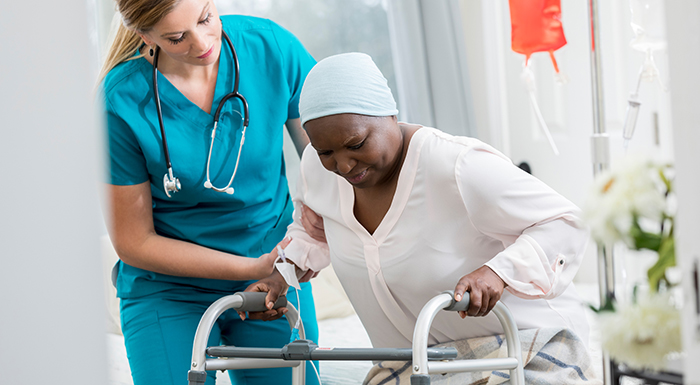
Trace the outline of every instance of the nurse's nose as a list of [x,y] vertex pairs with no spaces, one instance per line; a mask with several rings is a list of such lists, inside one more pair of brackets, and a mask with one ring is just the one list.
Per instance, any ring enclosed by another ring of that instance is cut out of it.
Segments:
[[206,53],[210,47],[210,43],[206,37],[206,33],[192,33],[192,48],[195,53],[202,54]]

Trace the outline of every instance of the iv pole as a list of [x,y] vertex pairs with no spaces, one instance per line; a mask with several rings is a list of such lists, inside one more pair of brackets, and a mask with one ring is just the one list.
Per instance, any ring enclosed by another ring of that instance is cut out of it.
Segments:
[[[589,6],[591,49],[591,70],[593,113],[594,117],[593,122],[594,131],[591,144],[594,177],[608,169],[610,160],[609,139],[605,129],[604,103],[602,81],[602,70],[600,52],[598,0],[589,0]],[[615,298],[615,287],[613,255],[611,246],[598,243],[597,247],[598,257],[598,271],[600,306]],[[604,384],[608,385],[612,383],[611,361],[609,355],[603,350],[603,376]]]

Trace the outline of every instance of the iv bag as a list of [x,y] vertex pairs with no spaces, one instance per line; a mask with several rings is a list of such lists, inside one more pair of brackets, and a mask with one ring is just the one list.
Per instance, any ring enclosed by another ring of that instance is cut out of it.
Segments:
[[630,46],[635,50],[643,52],[655,51],[665,49],[666,45],[665,39],[661,36],[664,32],[663,26],[660,23],[663,13],[663,0],[629,0],[631,15],[631,20],[630,24],[634,33],[634,39],[630,42]]
[[653,57],[653,51],[666,49],[666,40],[662,37],[663,28],[660,24],[663,7],[663,0],[629,0],[631,15],[631,26],[635,36],[630,45],[633,49],[645,53],[645,59],[640,69],[635,89],[630,95],[623,130],[623,145],[625,150],[633,136],[640,107],[639,94],[642,81],[651,82],[657,81],[662,90],[667,91],[667,87],[664,85]]
[[533,52],[549,52],[556,72],[560,72],[552,53],[566,44],[561,17],[561,9],[560,0],[509,0],[511,21],[511,38],[513,51],[526,55],[526,64]]
[[541,112],[535,96],[534,75],[530,69],[529,63],[530,56],[536,52],[548,52],[555,70],[555,77],[558,83],[562,84],[566,82],[566,77],[561,74],[555,59],[553,52],[566,44],[561,17],[561,9],[560,0],[509,0],[511,23],[511,36],[512,50],[525,56],[524,68],[521,78],[526,88],[539,125],[549,144],[554,154],[559,156],[559,152]]

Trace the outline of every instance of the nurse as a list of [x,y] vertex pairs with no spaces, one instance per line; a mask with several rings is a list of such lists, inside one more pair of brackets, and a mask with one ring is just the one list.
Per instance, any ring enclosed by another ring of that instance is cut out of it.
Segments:
[[[215,300],[246,288],[252,281],[272,274],[276,244],[287,245],[283,238],[292,213],[283,157],[283,125],[300,152],[309,141],[300,124],[298,105],[303,80],[316,61],[292,34],[269,20],[243,16],[219,16],[212,0],[117,0],[117,9],[122,19],[102,71],[102,87],[108,132],[110,176],[108,187],[110,236],[121,261],[115,267],[117,294],[121,301],[121,323],[134,384],[186,384],[195,330],[204,311]],[[287,321],[242,321],[234,311],[222,315],[211,335],[209,343],[241,346],[280,347],[289,342],[290,332]],[[291,369],[267,369],[229,372],[234,384],[282,384],[291,382]],[[299,295],[307,337],[316,341],[318,332],[310,286],[305,282]],[[243,118],[249,116],[249,124],[242,144]],[[216,111],[221,104],[215,137],[212,133]],[[222,98],[235,89],[244,97]],[[210,372],[207,384],[215,383],[215,374]],[[157,68],[157,93],[154,83],[154,64]],[[296,303],[296,293],[291,292],[288,299]],[[318,383],[312,374],[307,383]]]
[[[414,326],[421,309],[431,298],[446,290],[454,291],[457,301],[468,291],[471,305],[461,316],[471,316],[468,323],[449,312],[441,312],[433,319],[429,345],[502,334],[500,323],[490,311],[499,300],[508,306],[520,329],[559,328],[571,330],[586,346],[589,331],[583,306],[572,282],[580,264],[588,241],[588,232],[579,219],[580,211],[574,204],[528,173],[521,170],[496,149],[474,138],[452,136],[433,128],[398,122],[396,104],[385,79],[370,57],[357,52],[324,58],[311,70],[304,84],[300,102],[301,119],[311,142],[302,156],[299,190],[295,198],[323,217],[328,246],[312,239],[297,219],[287,231],[292,240],[284,252],[301,270],[319,271],[331,262],[374,347],[411,347]],[[273,299],[284,285],[276,275],[253,284],[248,290],[269,292],[268,299]],[[316,251],[329,247],[330,254]]]

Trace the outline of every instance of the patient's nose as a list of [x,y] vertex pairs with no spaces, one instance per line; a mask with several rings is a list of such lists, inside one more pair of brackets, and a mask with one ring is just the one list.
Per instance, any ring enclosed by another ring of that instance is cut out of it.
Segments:
[[346,175],[352,171],[357,162],[350,157],[344,156],[336,156],[336,168],[339,174]]

